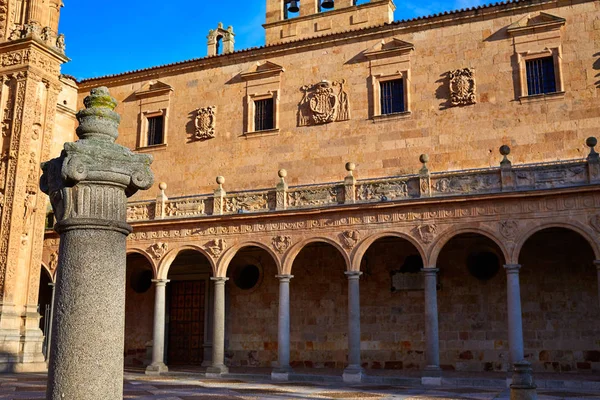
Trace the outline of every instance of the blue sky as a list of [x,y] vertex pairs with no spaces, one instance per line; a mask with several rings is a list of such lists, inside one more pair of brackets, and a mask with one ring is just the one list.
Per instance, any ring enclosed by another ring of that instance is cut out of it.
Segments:
[[[73,60],[63,66],[63,73],[72,75],[79,79],[117,73],[206,56],[206,35],[221,22],[226,26],[232,25],[236,34],[236,50],[264,45],[264,31],[262,27],[265,17],[265,0],[169,0],[106,0],[102,1],[64,0],[65,6],[62,10],[59,30],[66,35],[67,55]],[[428,15],[433,13],[470,7],[490,2],[479,0],[441,0],[413,2],[396,0],[396,20]]]

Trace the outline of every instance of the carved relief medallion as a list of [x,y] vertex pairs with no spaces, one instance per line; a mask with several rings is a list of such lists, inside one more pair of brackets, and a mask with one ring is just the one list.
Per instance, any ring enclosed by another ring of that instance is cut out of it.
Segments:
[[162,258],[166,253],[168,250],[168,243],[159,242],[152,245],[148,248],[148,252],[151,254],[154,259],[158,260]]
[[511,241],[515,239],[517,235],[519,226],[517,221],[511,220],[503,220],[505,221],[500,221],[500,225],[499,229],[502,236],[508,240],[512,240]]
[[214,239],[205,246],[207,250],[212,257],[216,259],[220,257],[223,252],[227,247],[227,242],[223,239]]
[[432,242],[435,237],[437,233],[437,226],[434,224],[424,224],[426,225],[421,225],[416,227],[415,230],[418,235],[420,239],[423,243],[428,244]]
[[215,120],[216,106],[209,106],[211,107],[200,108],[196,110],[195,125],[195,132],[193,138],[195,140],[206,140],[211,139],[215,137]]
[[330,82],[325,80],[314,85],[307,85],[300,88],[304,95],[299,105],[299,111],[298,126],[303,126],[323,124],[339,121],[349,120],[349,105],[348,96],[344,89],[345,80]]
[[345,248],[350,249],[351,249],[357,244],[360,239],[360,233],[356,230],[350,230],[342,232],[341,236],[342,242]]
[[454,70],[449,72],[450,84],[450,103],[455,106],[476,104],[476,85],[474,75],[474,69],[470,68],[465,68]]
[[291,246],[292,242],[292,240],[290,236],[277,236],[272,239],[272,244],[275,250],[282,254]]

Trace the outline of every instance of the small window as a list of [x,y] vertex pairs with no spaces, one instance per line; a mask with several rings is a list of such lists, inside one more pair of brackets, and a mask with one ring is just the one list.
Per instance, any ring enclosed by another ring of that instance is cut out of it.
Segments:
[[255,123],[254,130],[257,131],[269,130],[274,129],[274,101],[272,97],[267,99],[259,100],[255,100],[255,110],[254,121]]
[[529,60],[526,61],[527,87],[528,95],[535,95],[551,93],[556,93],[556,80],[554,64],[554,59],[551,55],[550,57],[546,57]]
[[161,116],[147,117],[148,123],[148,130],[147,145],[150,146],[163,144],[164,140],[164,116],[160,115]]
[[404,88],[403,79],[397,79],[393,80],[380,82],[381,113],[383,115],[405,112],[404,97]]

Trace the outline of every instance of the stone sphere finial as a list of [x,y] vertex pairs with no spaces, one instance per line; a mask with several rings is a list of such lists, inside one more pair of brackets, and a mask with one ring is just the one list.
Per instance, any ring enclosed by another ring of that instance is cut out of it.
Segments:
[[159,189],[162,191],[165,191],[167,188],[167,184],[165,182],[161,182],[159,185]]
[[600,155],[595,151],[595,147],[598,143],[597,138],[595,137],[590,137],[586,139],[586,145],[590,148],[590,152],[587,158],[589,160],[588,161],[596,163],[600,160]]
[[282,179],[285,179],[283,178],[287,177],[287,171],[284,169],[280,169],[278,172],[278,176]]
[[420,158],[419,159],[421,163],[425,164],[429,162],[429,155],[427,154],[421,154]]
[[511,151],[510,147],[507,145],[502,145],[499,150],[500,154],[505,157],[509,155]]
[[217,176],[216,181],[217,184],[219,185],[223,185],[225,182],[225,178],[222,176]]
[[590,137],[586,139],[586,145],[591,148],[597,147],[596,146],[598,142],[596,137]]
[[347,162],[345,165],[346,170],[351,173],[356,169],[356,164],[352,162]]

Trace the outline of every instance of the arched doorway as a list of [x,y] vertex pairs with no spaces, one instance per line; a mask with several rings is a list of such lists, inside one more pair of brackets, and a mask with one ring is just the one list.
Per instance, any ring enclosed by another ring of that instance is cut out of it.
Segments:
[[49,334],[51,329],[51,316],[52,300],[53,286],[52,288],[53,281],[52,277],[46,267],[42,265],[41,267],[39,291],[38,294],[38,312],[42,317],[40,320],[39,326],[44,335],[43,349],[42,350],[45,357],[48,358],[48,340],[50,336]]
[[360,285],[361,319],[361,332],[362,340],[368,343],[361,352],[363,364],[372,369],[390,369],[403,370],[420,369],[425,366],[424,317],[423,277],[421,271],[424,265],[420,252],[412,243],[405,239],[392,236],[387,236],[378,239],[371,244],[361,259],[361,281]]
[[525,356],[536,371],[557,372],[576,372],[588,373],[600,371],[600,310],[598,306],[598,285],[597,270],[593,263],[595,258],[593,250],[588,241],[577,232],[564,228],[548,228],[536,232],[527,239],[520,251],[519,262],[522,266],[520,274]]
[[437,259],[436,266],[439,270],[438,295],[440,354],[440,364],[443,369],[466,371],[507,371],[509,364],[508,330],[507,325],[506,274],[503,267],[506,263],[504,254],[496,242],[488,237],[478,233],[463,233],[451,238],[443,247]]
[[344,273],[347,269],[346,262],[339,249],[328,243],[322,242],[313,242],[305,246],[294,259],[291,272],[294,277],[290,284],[290,315],[291,319],[290,340],[290,352],[291,366],[296,369],[305,368],[329,368],[344,369],[347,363],[348,345],[348,284]]
[[278,297],[279,283],[277,278],[278,270],[276,262],[271,254],[263,248],[252,246],[240,248],[230,262],[227,271],[227,275],[230,279],[226,286],[226,364],[234,366],[270,367],[272,363],[277,360],[278,308]]
[[146,257],[138,253],[127,254],[126,263],[125,330],[124,352],[125,360],[125,366],[132,367],[142,367],[148,365],[151,361],[151,347],[153,336],[153,314],[155,293],[152,282],[154,275],[152,265]]
[[167,277],[170,281],[166,287],[166,311],[167,317],[165,351],[168,366],[184,365],[189,366],[198,366],[210,362],[212,347],[210,329],[212,325],[209,317],[212,313],[212,287],[210,280],[212,269],[211,264],[204,254],[194,250],[183,250],[177,254],[168,271]]

